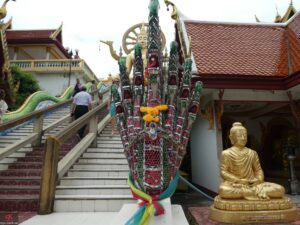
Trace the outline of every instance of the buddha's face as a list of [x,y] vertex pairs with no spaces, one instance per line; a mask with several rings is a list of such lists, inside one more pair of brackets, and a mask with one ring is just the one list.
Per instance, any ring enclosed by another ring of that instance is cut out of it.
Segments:
[[147,48],[147,37],[146,33],[143,33],[141,32],[138,37],[138,43],[140,43],[143,49]]
[[238,128],[240,129],[235,129],[232,133],[231,131],[230,138],[231,142],[234,146],[239,147],[241,148],[245,146],[247,142],[247,133],[246,129],[242,128]]

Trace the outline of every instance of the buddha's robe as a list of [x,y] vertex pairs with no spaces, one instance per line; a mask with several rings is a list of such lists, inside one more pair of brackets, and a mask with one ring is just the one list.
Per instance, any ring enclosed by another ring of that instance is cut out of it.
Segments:
[[220,169],[221,177],[225,180],[220,186],[219,190],[219,194],[222,198],[237,199],[245,199],[252,200],[274,198],[281,198],[284,194],[284,188],[277,184],[266,182],[264,182],[264,175],[262,170],[260,164],[257,152],[245,147],[241,150],[232,147],[222,152]]

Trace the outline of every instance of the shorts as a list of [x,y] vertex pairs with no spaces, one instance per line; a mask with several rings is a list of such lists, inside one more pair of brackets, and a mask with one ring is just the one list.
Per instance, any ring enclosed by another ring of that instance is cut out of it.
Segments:
[[111,117],[117,116],[116,115],[116,111],[115,104],[113,103],[111,103],[110,108],[110,113]]

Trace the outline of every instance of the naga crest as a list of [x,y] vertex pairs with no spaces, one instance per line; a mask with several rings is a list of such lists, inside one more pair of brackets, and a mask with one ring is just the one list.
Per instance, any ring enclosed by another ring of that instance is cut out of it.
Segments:
[[[149,19],[147,51],[147,65],[143,65],[141,47],[139,43],[134,47],[135,57],[132,82],[130,83],[127,72],[125,63],[123,59],[119,60],[122,99],[120,98],[117,90],[113,90],[113,94],[118,120],[118,127],[130,170],[131,184],[137,189],[150,196],[160,196],[173,185],[173,181],[178,177],[178,171],[185,154],[193,122],[195,121],[200,99],[200,92],[202,88],[202,83],[198,82],[192,87],[191,77],[192,59],[186,58],[184,65],[180,65],[178,54],[178,45],[175,41],[171,43],[169,61],[168,71],[163,69],[161,40],[158,13],[159,4],[158,0],[150,0],[149,11]],[[184,70],[182,75],[178,68],[183,66]],[[147,86],[144,81],[146,73],[148,77]]]

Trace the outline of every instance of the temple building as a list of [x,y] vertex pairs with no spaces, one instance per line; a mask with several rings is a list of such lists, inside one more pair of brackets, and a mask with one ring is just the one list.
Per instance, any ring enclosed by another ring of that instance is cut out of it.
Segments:
[[79,57],[78,50],[72,52],[63,46],[62,35],[62,25],[55,29],[31,30],[16,30],[12,29],[12,20],[10,20],[3,25],[2,26],[2,42],[1,49],[4,61],[10,65],[16,65],[23,71],[33,74],[37,79],[42,90],[46,91],[53,95],[59,95],[63,93],[68,86],[75,84],[76,78],[78,78],[84,83],[93,80],[99,80],[84,60]]
[[261,164],[265,172],[265,179],[279,183],[287,187],[289,174],[287,154],[296,154],[295,167],[297,176],[300,175],[300,163],[299,152],[294,151],[300,143],[300,13],[295,12],[292,6],[283,18],[284,19],[295,13],[288,21],[281,23],[266,24],[258,23],[234,23],[197,21],[185,19],[178,14],[174,4],[172,17],[176,22],[176,38],[180,45],[180,57],[182,61],[190,55],[193,59],[193,81],[201,80],[204,86],[199,117],[193,127],[189,154],[191,166],[190,171],[194,183],[206,189],[216,193],[220,184],[219,165],[220,154],[223,149],[230,147],[229,130],[233,122],[240,121],[248,130],[248,147],[257,151],[261,160]]

